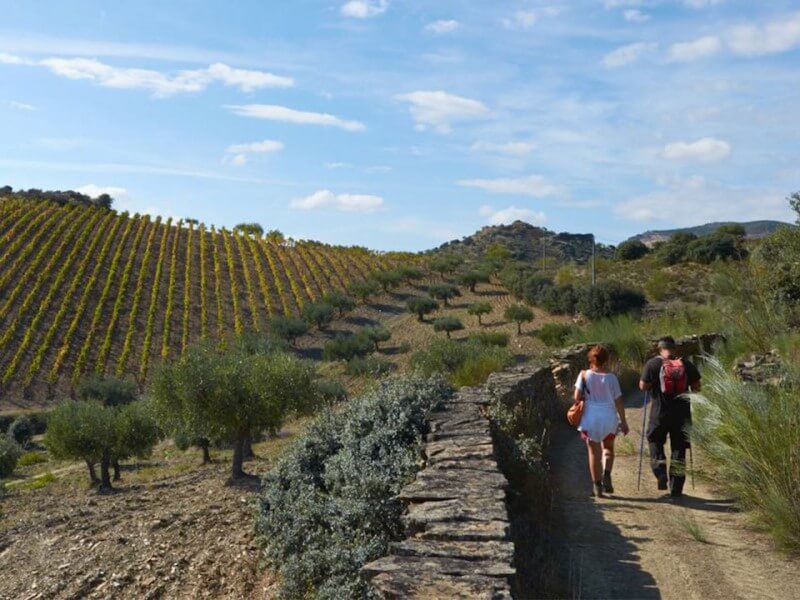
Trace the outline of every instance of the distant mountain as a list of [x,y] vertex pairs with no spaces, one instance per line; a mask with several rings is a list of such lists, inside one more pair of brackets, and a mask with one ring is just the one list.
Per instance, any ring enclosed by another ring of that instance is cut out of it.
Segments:
[[[472,235],[458,240],[448,242],[431,252],[453,252],[468,258],[480,258],[489,246],[498,243],[506,247],[517,260],[530,261],[541,260],[543,253],[550,259],[555,258],[562,262],[570,262],[587,263],[591,257],[593,236],[589,234],[557,233],[519,220],[509,225],[486,226]],[[613,257],[614,247],[598,244],[596,252],[598,256]]]
[[630,240],[639,240],[649,246],[661,241],[667,241],[674,235],[678,233],[690,233],[699,236],[709,235],[713,233],[722,226],[736,224],[744,227],[748,238],[755,239],[767,236],[773,233],[781,227],[792,226],[791,224],[779,221],[761,220],[762,221],[742,222],[715,222],[693,227],[668,230],[647,231],[632,237]]

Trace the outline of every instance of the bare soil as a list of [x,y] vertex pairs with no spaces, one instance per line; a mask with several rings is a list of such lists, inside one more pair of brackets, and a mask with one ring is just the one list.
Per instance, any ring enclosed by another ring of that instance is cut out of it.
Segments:
[[785,599],[797,597],[797,561],[776,552],[768,537],[754,528],[746,513],[740,512],[731,498],[712,484],[706,476],[709,466],[695,449],[695,486],[687,479],[684,499],[675,503],[657,489],[655,480],[648,468],[646,448],[641,490],[637,490],[638,456],[642,415],[639,394],[630,396],[627,405],[628,420],[632,428],[629,440],[620,444],[623,450],[613,469],[615,494],[601,499],[592,498],[585,446],[575,431],[564,426],[556,435],[552,452],[552,465],[556,487],[555,497],[560,513],[565,571],[572,598],[711,600],[752,599]]

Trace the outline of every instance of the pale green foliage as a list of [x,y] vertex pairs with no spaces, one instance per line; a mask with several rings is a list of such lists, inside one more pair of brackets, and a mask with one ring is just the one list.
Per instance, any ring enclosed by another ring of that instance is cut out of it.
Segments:
[[22,449],[13,438],[7,435],[0,434],[0,478],[4,478],[10,476],[13,472],[22,453]]

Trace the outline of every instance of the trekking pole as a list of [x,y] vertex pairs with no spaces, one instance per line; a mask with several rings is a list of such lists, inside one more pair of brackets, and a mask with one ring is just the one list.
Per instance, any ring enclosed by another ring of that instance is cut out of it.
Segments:
[[645,390],[644,398],[642,427],[641,431],[640,448],[639,465],[637,485],[637,491],[640,490],[641,484],[642,471],[643,463],[644,441],[646,435],[645,431],[646,425],[646,421],[649,393]]
[[695,476],[693,462],[693,452],[691,442],[688,449],[689,451],[689,456],[690,468],[691,478],[692,490],[695,491]]

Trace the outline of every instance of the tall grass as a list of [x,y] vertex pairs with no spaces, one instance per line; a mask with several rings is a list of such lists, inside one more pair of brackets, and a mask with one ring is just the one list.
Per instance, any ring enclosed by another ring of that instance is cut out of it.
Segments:
[[724,369],[717,359],[708,359],[704,393],[693,397],[694,415],[693,438],[717,466],[716,476],[721,484],[733,492],[743,506],[753,512],[759,524],[766,528],[780,547],[789,550],[800,550],[800,386],[790,385],[778,388],[742,383]]

